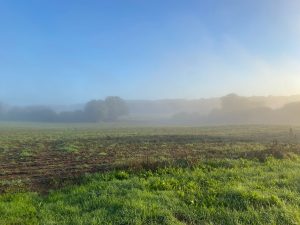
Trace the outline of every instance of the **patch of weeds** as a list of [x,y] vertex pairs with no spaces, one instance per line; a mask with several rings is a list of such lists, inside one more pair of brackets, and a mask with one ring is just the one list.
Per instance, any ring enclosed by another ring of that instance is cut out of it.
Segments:
[[124,180],[129,178],[129,174],[127,172],[123,171],[118,171],[117,173],[116,171],[115,177],[120,180]]
[[99,155],[102,156],[106,156],[108,154],[105,152],[100,152]]
[[20,153],[20,157],[23,158],[31,157],[33,154],[32,150],[30,149],[22,149]]
[[72,144],[61,144],[63,145],[59,145],[58,148],[59,151],[70,153],[77,153],[79,150],[77,146]]

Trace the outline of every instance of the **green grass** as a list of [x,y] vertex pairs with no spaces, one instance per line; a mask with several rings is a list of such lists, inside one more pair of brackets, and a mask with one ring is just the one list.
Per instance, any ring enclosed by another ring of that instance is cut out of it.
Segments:
[[24,193],[4,194],[0,196],[0,224],[81,224],[285,224],[300,224],[300,157],[291,154],[289,159],[280,159],[268,158],[265,162],[241,159],[207,160],[191,168],[162,168],[155,171],[114,171],[103,174],[96,174],[85,176],[79,184],[66,187],[60,190],[53,191],[45,196],[30,192]]

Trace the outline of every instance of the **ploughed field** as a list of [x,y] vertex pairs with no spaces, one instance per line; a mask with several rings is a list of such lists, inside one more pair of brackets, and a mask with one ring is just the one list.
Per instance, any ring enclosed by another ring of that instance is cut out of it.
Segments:
[[274,126],[270,127],[260,126],[235,126],[190,128],[168,127],[145,128],[137,127],[128,128],[112,127],[103,127],[99,125],[60,125],[2,124],[0,131],[0,192],[3,192],[26,189],[43,192],[58,185],[61,181],[75,179],[87,173],[100,172],[124,168],[135,170],[144,168],[149,169],[174,165],[185,166],[191,166],[202,160],[211,159],[236,159],[240,158],[255,159],[263,161],[269,156],[280,158],[288,157],[289,154],[300,154],[299,133],[300,129],[283,126]]

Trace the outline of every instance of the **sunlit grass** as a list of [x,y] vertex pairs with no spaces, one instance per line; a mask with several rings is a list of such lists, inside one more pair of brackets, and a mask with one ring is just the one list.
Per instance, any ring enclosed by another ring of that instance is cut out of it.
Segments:
[[149,171],[131,172],[121,171],[90,175],[83,178],[80,185],[70,186],[60,190],[51,192],[48,196],[43,196],[32,193],[6,194],[0,197],[0,224],[300,224],[300,159],[296,156],[291,159],[278,160],[270,158],[264,163],[253,160],[211,160],[191,168],[163,168],[156,171]]

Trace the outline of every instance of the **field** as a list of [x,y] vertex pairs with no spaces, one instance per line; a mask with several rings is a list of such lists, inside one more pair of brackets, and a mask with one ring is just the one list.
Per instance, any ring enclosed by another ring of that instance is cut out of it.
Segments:
[[78,124],[61,125],[39,124],[17,124],[1,123],[0,131],[0,224],[300,224],[300,128],[284,126],[232,126],[210,127],[136,127],[102,124],[98,125]]

